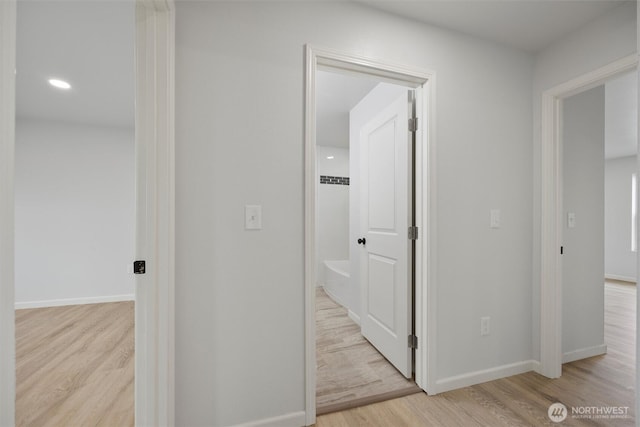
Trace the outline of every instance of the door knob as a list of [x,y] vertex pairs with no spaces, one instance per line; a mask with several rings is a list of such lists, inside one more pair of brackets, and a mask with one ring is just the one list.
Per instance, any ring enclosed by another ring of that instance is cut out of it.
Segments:
[[357,243],[359,244],[366,245],[366,238],[362,237],[364,238],[361,238],[357,239]]

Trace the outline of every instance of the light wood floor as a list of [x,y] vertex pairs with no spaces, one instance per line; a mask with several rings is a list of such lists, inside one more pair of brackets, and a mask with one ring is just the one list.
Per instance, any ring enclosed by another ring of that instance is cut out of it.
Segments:
[[346,408],[414,393],[420,391],[413,381],[408,380],[393,367],[360,333],[360,327],[348,317],[347,310],[329,298],[322,288],[318,288],[316,294],[316,345],[317,367],[316,406],[318,415]]
[[[17,371],[16,421],[18,426],[133,426],[133,303],[125,302],[16,311]],[[628,406],[630,418],[613,420],[580,420],[569,418],[561,425],[635,426],[634,395],[635,349],[635,286],[611,282],[606,284],[605,334],[609,354],[564,365],[562,378],[551,380],[534,373],[528,373],[433,396],[420,393],[367,406],[320,416],[317,420],[317,427],[342,426],[346,427],[369,426],[393,427],[410,426],[530,426],[553,425],[546,416],[548,406],[557,400],[568,406]]]
[[134,302],[118,302],[112,303],[16,310],[16,426],[134,426]]
[[[551,380],[532,372],[432,396],[421,393],[367,406],[317,417],[317,427],[366,427],[469,426],[579,426],[635,426],[635,308],[636,286],[616,282],[608,282],[605,286],[605,341],[608,346],[608,353],[603,356],[598,356],[564,365],[562,378]],[[564,403],[568,408],[583,406],[629,406],[629,419],[575,419],[570,416],[561,424],[553,424],[546,415],[549,405],[556,402]]]

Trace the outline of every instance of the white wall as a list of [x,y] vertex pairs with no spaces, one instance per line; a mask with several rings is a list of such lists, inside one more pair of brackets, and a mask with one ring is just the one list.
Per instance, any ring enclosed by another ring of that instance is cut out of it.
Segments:
[[[531,231],[532,227],[531,90],[532,58],[527,54],[345,2],[183,2],[176,3],[176,425],[224,426],[304,411],[304,277],[303,46],[310,43],[437,72],[437,219],[438,223],[436,292],[438,296],[437,375],[440,380],[531,359]],[[258,232],[245,232],[243,206],[248,203],[263,205],[263,229]],[[489,229],[489,209],[502,208],[502,229]],[[480,337],[480,316],[492,316],[492,335]]]
[[[562,301],[563,308],[562,331],[562,350],[565,355],[565,362],[591,356],[591,349],[604,345],[604,147],[605,121],[605,95],[604,86],[600,86],[566,99],[563,104],[563,240],[564,254],[562,258],[563,278]],[[575,214],[575,227],[569,227],[568,213]]]
[[350,199],[350,234],[349,243],[351,279],[352,286],[348,301],[349,309],[359,317],[361,312],[361,297],[362,289],[360,285],[360,261],[363,248],[357,243],[357,239],[364,236],[364,231],[361,227],[360,216],[361,195],[359,190],[360,186],[360,135],[362,127],[376,115],[400,96],[407,93],[407,88],[401,86],[385,83],[380,83],[359,102],[351,111],[349,116],[350,140],[350,166],[352,173]]
[[[320,183],[320,176],[349,177],[349,149],[326,146],[317,146],[317,219],[317,285],[325,284],[323,262],[327,260],[349,260],[349,195],[350,185]],[[326,158],[333,155],[333,159]]]
[[628,156],[623,158],[609,159],[605,161],[605,277],[613,279],[632,281],[636,281],[637,252],[631,252],[631,236],[632,174],[636,173],[637,167],[637,156]]
[[540,183],[541,153],[540,149],[541,141],[540,131],[541,121],[541,99],[543,91],[636,52],[636,2],[628,2],[581,28],[539,53],[535,59],[533,79],[533,146],[532,150],[533,166],[533,246],[532,251],[533,283],[531,296],[533,322],[532,345],[534,358],[540,360],[540,250],[541,196]]
[[133,261],[135,208],[134,181],[134,133],[132,129],[119,129],[31,120],[18,120],[16,128],[15,194],[16,252],[16,306],[49,305],[65,302],[97,301],[126,295],[132,298],[134,293],[133,275],[127,273],[127,266]]

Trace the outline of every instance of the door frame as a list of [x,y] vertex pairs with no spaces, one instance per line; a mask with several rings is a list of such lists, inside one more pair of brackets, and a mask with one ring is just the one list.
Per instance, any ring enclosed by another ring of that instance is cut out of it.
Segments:
[[15,119],[16,19],[16,0],[0,1],[0,350],[0,425],[15,426],[15,338],[14,253],[14,157]]
[[306,424],[313,425],[316,419],[316,332],[315,328],[316,222],[316,73],[319,68],[373,76],[382,80],[414,88],[422,86],[422,99],[417,100],[416,106],[419,125],[416,135],[416,201],[415,205],[416,223],[420,230],[415,252],[416,282],[414,315],[419,346],[415,353],[415,380],[417,385],[429,394],[436,393],[436,294],[435,290],[436,276],[435,264],[436,246],[436,194],[435,95],[436,73],[330,49],[305,45],[305,125],[304,129],[305,151],[305,194],[304,269],[305,303],[305,402]]
[[146,274],[136,276],[136,298],[135,341],[136,345],[135,376],[135,424],[142,426],[169,426],[175,424],[175,312],[174,308],[175,284],[175,117],[175,6],[173,0],[136,0],[136,105],[135,109],[136,145],[136,259],[146,260]]
[[541,253],[540,276],[540,364],[538,372],[550,378],[559,378],[562,372],[562,261],[560,250],[562,243],[562,179],[563,175],[562,160],[562,103],[564,99],[598,86],[623,73],[638,69],[638,54],[632,54],[602,67],[547,90],[542,94],[541,139]]
[[[136,191],[136,256],[147,261],[147,274],[136,277],[135,421],[137,425],[174,425],[174,419],[174,194],[174,23],[175,21],[173,0],[136,0]],[[0,1],[0,348],[0,425],[15,425],[15,325],[14,290],[14,189],[15,99],[16,0]]]

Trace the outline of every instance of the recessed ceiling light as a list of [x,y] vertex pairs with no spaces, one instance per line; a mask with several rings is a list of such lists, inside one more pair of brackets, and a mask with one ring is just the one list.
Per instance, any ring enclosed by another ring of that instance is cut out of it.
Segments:
[[67,82],[59,79],[49,79],[48,81],[50,85],[60,89],[70,89],[71,85]]
[[330,160],[335,158],[333,157],[335,156],[328,156],[326,158]]

